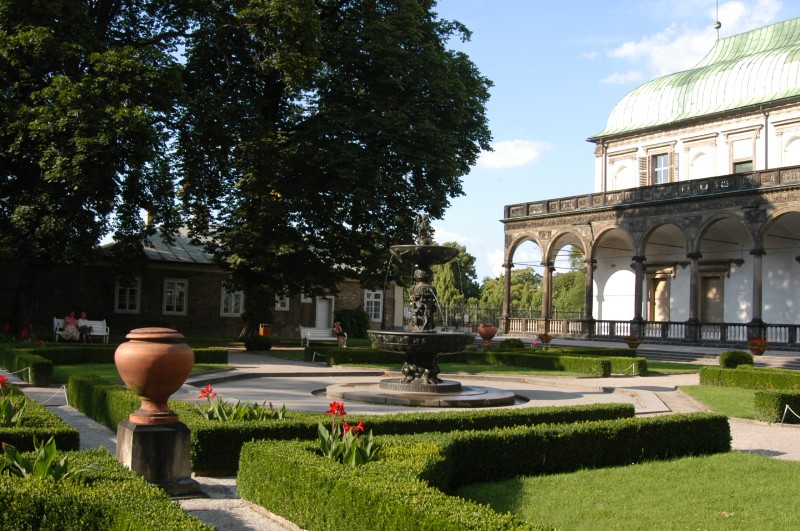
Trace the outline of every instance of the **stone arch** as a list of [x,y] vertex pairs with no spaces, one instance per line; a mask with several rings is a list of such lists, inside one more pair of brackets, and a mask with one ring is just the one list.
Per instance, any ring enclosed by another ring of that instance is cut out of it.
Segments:
[[634,295],[635,275],[630,266],[632,257],[636,254],[636,243],[631,234],[624,228],[620,226],[610,226],[599,231],[593,242],[591,255],[595,262],[595,266],[593,278],[593,318],[600,320],[629,320],[633,318],[634,312]]
[[800,251],[800,211],[796,208],[784,208],[772,214],[766,221],[757,245],[765,252],[762,258],[762,320],[767,323],[800,323]]
[[513,263],[513,258],[520,246],[526,243],[530,242],[537,246],[541,251],[543,256],[544,256],[545,245],[536,237],[532,235],[526,234],[514,238],[507,247],[504,254],[505,263],[509,264]]
[[747,228],[742,217],[734,214],[722,214],[710,217],[701,227],[694,245],[695,252],[699,253],[698,268],[698,316],[701,322],[746,322],[750,319],[753,309],[753,295],[754,259],[750,252],[754,248],[753,232]]
[[664,221],[650,226],[643,238],[643,255],[646,259],[643,265],[644,283],[642,287],[643,301],[643,317],[649,321],[686,321],[689,317],[689,294],[691,278],[691,271],[686,260],[691,244],[689,236],[683,228],[672,222]]

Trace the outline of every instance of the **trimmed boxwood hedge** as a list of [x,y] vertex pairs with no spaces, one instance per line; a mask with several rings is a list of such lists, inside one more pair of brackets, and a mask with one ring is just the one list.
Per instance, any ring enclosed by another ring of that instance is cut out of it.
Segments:
[[755,368],[745,365],[741,365],[734,369],[719,367],[705,366],[700,369],[700,384],[704,385],[738,387],[748,389],[800,389],[800,371],[784,369],[762,368]]
[[[45,358],[32,352],[34,350],[38,351],[44,349],[29,349],[0,345],[0,365],[10,372],[17,373],[17,376],[31,384],[38,387],[46,387],[52,383],[53,363]],[[24,369],[29,368],[29,371]]]
[[[200,475],[230,475],[236,473],[242,444],[253,439],[316,439],[318,422],[329,422],[329,415],[288,411],[283,420],[252,421],[239,423],[210,421],[201,416],[193,405],[177,401],[169,401],[170,406],[191,431],[192,464],[194,472]],[[633,417],[636,409],[630,404],[611,403],[574,406],[467,410],[457,410],[439,413],[431,412],[417,412],[371,415],[366,420],[369,428],[377,434],[384,435],[456,430],[485,429],[496,427],[537,424],[547,424]],[[139,407],[139,398],[116,382],[94,376],[72,376],[68,383],[68,397],[71,404],[88,416],[114,430],[118,423]]]
[[800,419],[789,411],[784,419],[784,412],[787,405],[796,414],[800,415],[800,391],[778,390],[765,390],[763,391],[756,391],[754,395],[755,417],[758,420],[774,423],[783,421],[788,424],[796,424],[800,423]]
[[[67,345],[49,344],[41,348],[21,349],[24,351],[41,356],[56,365],[71,365],[89,363],[106,363],[113,364],[116,349],[118,345],[104,344],[77,344]],[[228,364],[228,350],[220,347],[193,348],[196,363]]]
[[[34,451],[34,440],[45,441],[52,436],[55,440],[57,449],[66,450],[76,450],[80,449],[79,432],[43,405],[32,399],[27,398],[23,415],[19,426],[9,427],[0,427],[0,441],[12,445],[19,451]],[[5,394],[23,395],[21,391],[15,386],[8,384],[4,390]]]
[[[573,349],[567,355],[553,354],[543,354],[535,351],[514,349],[507,350],[497,349],[488,349],[479,351],[469,350],[461,353],[441,355],[438,363],[460,363],[472,365],[501,365],[531,368],[541,370],[575,372],[595,376],[606,377],[612,374],[626,374],[647,375],[647,359],[624,356],[603,356],[603,349],[588,349],[584,350],[574,349],[576,355],[572,355]],[[337,347],[311,347],[305,349],[304,360],[312,361],[314,352],[324,355],[328,366],[346,363],[372,363],[382,365],[395,365],[399,367],[402,362],[402,355],[374,349],[341,349]]]
[[66,481],[57,483],[5,476],[0,477],[0,529],[63,529],[102,530],[158,529],[179,531],[188,530],[211,530],[215,527],[203,523],[183,510],[162,490],[148,483],[138,475],[124,468],[113,455],[103,449],[90,451],[66,453],[71,467],[81,467],[93,462],[101,464],[103,470],[87,474],[86,481]]
[[499,480],[525,475],[567,472],[585,468],[628,465],[648,460],[730,451],[730,429],[725,416],[700,413],[558,425],[522,426],[492,430],[386,437],[378,437],[382,447],[377,461],[355,468],[342,465],[315,454],[316,444],[307,442],[258,441],[247,443],[242,450],[237,486],[240,496],[308,529],[348,530],[353,528],[458,530],[463,529],[536,529],[510,515],[501,515],[484,506],[444,494],[468,483]]

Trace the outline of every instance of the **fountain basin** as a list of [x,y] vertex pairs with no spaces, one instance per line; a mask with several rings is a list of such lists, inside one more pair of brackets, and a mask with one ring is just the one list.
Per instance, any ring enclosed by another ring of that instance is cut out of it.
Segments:
[[390,247],[390,252],[399,260],[405,263],[412,264],[438,265],[446,263],[452,260],[459,254],[459,250],[453,247],[430,245],[395,245]]
[[402,354],[425,355],[449,354],[462,352],[475,341],[475,333],[427,332],[411,332],[371,330],[367,334],[380,350]]

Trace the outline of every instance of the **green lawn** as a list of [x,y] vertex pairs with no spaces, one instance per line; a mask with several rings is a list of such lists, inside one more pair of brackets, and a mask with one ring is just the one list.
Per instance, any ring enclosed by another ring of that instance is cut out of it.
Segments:
[[755,419],[755,413],[754,398],[755,390],[732,387],[728,387],[704,385],[681,386],[680,390],[717,413],[732,417],[751,419]]
[[[88,364],[64,365],[54,365],[53,370],[53,383],[60,384],[66,384],[70,376],[74,375],[95,375],[104,377],[120,379],[116,367],[113,363],[86,363]],[[214,372],[230,368],[233,366],[221,364],[195,364],[192,370],[192,374],[198,374],[208,372]]]
[[559,529],[582,530],[612,529],[616,530],[639,529],[719,529],[734,530],[773,529],[800,529],[800,517],[793,494],[800,472],[800,464],[746,453],[733,452],[724,454],[634,465],[547,476],[519,478],[501,482],[470,485],[458,491],[457,495],[491,505],[496,511],[513,513],[527,522]]

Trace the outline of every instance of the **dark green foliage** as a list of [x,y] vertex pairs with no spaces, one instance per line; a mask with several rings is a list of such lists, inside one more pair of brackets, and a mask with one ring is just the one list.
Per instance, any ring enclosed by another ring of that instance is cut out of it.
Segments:
[[0,347],[0,365],[9,371],[17,373],[20,378],[37,387],[48,387],[52,381],[53,363],[37,354],[33,354],[25,349],[21,349],[4,347]]
[[721,353],[719,361],[719,366],[727,368],[735,368],[741,365],[745,365],[754,366],[754,359],[751,353],[737,350],[731,350]]
[[396,353],[386,352],[375,349],[355,349],[353,348],[341,349],[337,347],[328,347],[313,346],[305,348],[305,357],[306,361],[311,361],[313,352],[325,355],[325,360],[329,366],[348,363],[367,363],[385,366],[401,365],[403,360],[403,356]]
[[800,371],[784,369],[762,368],[754,368],[747,365],[743,365],[734,369],[706,366],[700,369],[700,384],[721,386],[738,387],[749,389],[800,389]]
[[334,318],[334,322],[340,322],[343,329],[348,336],[348,340],[351,338],[363,339],[368,337],[367,332],[371,327],[370,317],[362,307],[354,309],[348,309],[336,310]]
[[243,339],[245,350],[250,352],[257,351],[267,351],[271,350],[272,346],[272,342],[270,338],[266,336],[253,335],[247,337]]
[[[791,424],[798,424],[800,421],[796,415],[800,415],[800,391],[776,390],[768,390],[764,391],[756,391],[754,396],[755,418],[762,421],[773,423],[782,421]],[[786,406],[790,407],[791,411],[786,411]]]
[[[480,352],[463,352],[439,357],[439,363],[462,363],[474,365],[505,365],[552,371],[565,371],[581,373],[589,375],[606,377],[611,374],[612,365],[609,359],[582,357],[532,355],[529,350],[525,351],[516,350],[504,352],[490,349]],[[631,366],[631,360],[627,358],[621,360],[619,365]]]
[[115,431],[119,422],[128,418],[130,414],[140,407],[141,403],[139,398],[115,380],[105,379],[94,376],[70,376],[67,386],[67,395],[69,403],[74,407],[89,417]]
[[151,529],[156,521],[158,529],[176,531],[213,529],[182,510],[164,491],[148,483],[135,473],[124,468],[112,454],[102,449],[83,452],[67,452],[70,466],[84,467],[92,463],[100,463],[102,470],[89,473],[85,482],[71,481],[60,482],[57,487],[50,482],[0,476],[0,529],[55,529],[108,530]]
[[388,437],[380,437],[382,448],[379,460],[356,470],[336,464],[315,454],[313,443],[265,441],[247,443],[242,450],[237,486],[242,497],[307,528],[343,529],[362,528],[391,529],[525,529],[532,528],[508,515],[500,515],[483,506],[444,494],[466,484],[506,479],[523,475],[566,472],[584,468],[619,466],[650,460],[730,451],[730,430],[726,418],[718,415],[692,414],[553,425],[522,426],[482,431],[468,431]]
[[525,344],[520,339],[516,338],[509,338],[500,342],[499,348],[504,349],[520,349],[525,348]]
[[[43,348],[30,347],[23,349],[18,349],[22,352],[37,355],[50,361],[55,365],[71,365],[89,363],[104,363],[113,364],[115,353],[118,345],[106,344],[92,344],[86,345],[82,344],[68,345],[49,344]],[[195,363],[210,363],[227,364],[228,356],[228,350],[220,347],[193,348],[195,356]]]

